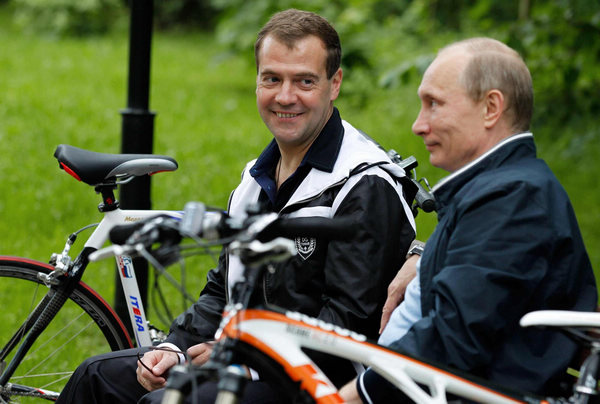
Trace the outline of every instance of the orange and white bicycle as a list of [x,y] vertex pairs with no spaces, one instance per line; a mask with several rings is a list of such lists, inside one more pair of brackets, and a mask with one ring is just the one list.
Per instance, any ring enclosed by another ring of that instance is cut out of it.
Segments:
[[200,247],[209,240],[225,244],[245,265],[244,278],[235,286],[230,303],[225,308],[211,359],[204,366],[180,365],[171,369],[163,404],[177,404],[203,380],[219,380],[217,403],[236,403],[243,389],[247,373],[240,365],[256,370],[264,379],[272,382],[291,403],[339,403],[343,402],[332,382],[303,350],[310,349],[350,360],[375,370],[417,403],[448,403],[448,397],[469,402],[496,403],[590,403],[598,401],[598,377],[600,340],[589,336],[586,331],[600,329],[600,313],[558,312],[533,312],[522,318],[521,325],[525,327],[538,326],[553,327],[569,334],[590,349],[570,397],[541,397],[500,387],[464,373],[417,359],[369,341],[365,336],[302,314],[270,306],[253,306],[251,297],[265,272],[273,269],[271,263],[287,259],[296,254],[295,243],[285,237],[312,236],[338,238],[352,231],[353,223],[345,219],[307,218],[285,219],[273,213],[265,214],[254,213],[242,218],[233,218],[222,212],[207,212],[201,204],[189,203],[180,222],[166,217],[153,219],[131,234],[125,244],[98,251],[91,256],[96,259],[113,254],[133,254],[144,249],[157,257],[168,256],[170,261],[179,247],[172,243],[154,250],[157,240],[164,239],[171,233],[191,237]]

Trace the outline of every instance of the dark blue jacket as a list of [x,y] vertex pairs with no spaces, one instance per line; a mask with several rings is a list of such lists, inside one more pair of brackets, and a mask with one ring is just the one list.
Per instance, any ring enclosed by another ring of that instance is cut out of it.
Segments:
[[[594,276],[571,204],[566,193],[544,161],[536,158],[536,150],[531,133],[509,137],[483,156],[449,176],[434,188],[439,222],[428,242],[421,260],[421,302],[423,317],[392,348],[459,369],[511,388],[543,394],[552,394],[576,353],[577,346],[563,335],[555,331],[520,328],[519,319],[530,311],[551,309],[593,311],[597,303],[597,291]],[[378,377],[365,376],[366,384],[377,383]],[[367,391],[378,390],[367,386]]]

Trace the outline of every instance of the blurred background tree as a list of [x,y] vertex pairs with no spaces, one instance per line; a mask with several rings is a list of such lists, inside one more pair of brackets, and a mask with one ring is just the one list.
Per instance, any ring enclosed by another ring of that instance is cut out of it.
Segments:
[[[448,39],[476,35],[489,35],[505,42],[522,53],[530,68],[535,81],[536,97],[535,125],[553,126],[573,123],[590,133],[586,135],[598,141],[599,131],[593,127],[585,127],[582,121],[600,113],[600,100],[597,96],[600,78],[600,2],[585,0],[479,0],[475,2],[463,0],[335,0],[324,2],[317,0],[171,0],[155,2],[155,20],[158,29],[198,29],[216,32],[216,38],[235,54],[245,54],[252,63],[252,46],[258,28],[276,11],[292,7],[318,12],[333,21],[344,41],[343,65],[347,68],[347,81],[351,83],[345,91],[367,101],[370,92],[377,91],[371,83],[364,83],[365,76],[378,78],[379,87],[393,87],[418,77],[431,59],[435,50]],[[15,18],[24,29],[57,35],[94,35],[104,33],[126,16],[127,0],[13,0]]]

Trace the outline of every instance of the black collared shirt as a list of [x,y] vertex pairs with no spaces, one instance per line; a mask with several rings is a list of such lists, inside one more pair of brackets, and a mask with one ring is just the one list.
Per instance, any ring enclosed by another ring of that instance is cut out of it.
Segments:
[[296,171],[277,189],[275,178],[276,168],[281,155],[275,139],[265,148],[250,171],[251,176],[255,179],[262,189],[259,198],[259,203],[266,209],[279,213],[308,174],[312,168],[327,172],[332,172],[342,143],[344,130],[338,110],[334,107],[332,115],[317,138],[310,147]]

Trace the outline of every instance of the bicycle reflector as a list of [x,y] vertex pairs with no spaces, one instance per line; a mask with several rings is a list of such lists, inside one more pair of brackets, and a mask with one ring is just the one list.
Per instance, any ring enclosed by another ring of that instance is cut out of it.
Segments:
[[81,178],[70,168],[64,163],[62,162],[60,162],[60,167],[70,175],[76,179],[76,180],[81,181]]

